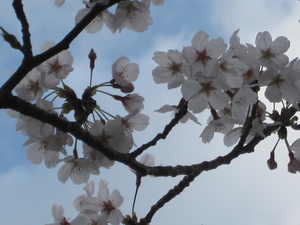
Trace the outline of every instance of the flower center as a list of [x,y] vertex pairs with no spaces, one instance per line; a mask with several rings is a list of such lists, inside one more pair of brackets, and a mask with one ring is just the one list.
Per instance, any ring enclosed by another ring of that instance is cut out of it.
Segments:
[[112,205],[111,201],[107,201],[109,202],[105,202],[101,203],[103,204],[103,210],[100,212],[107,212],[109,215],[111,211],[115,209],[116,208]]

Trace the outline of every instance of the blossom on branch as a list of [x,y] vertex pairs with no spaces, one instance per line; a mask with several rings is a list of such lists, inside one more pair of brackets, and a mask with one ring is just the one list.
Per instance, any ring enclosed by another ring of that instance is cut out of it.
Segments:
[[153,22],[150,16],[150,12],[148,7],[143,3],[136,0],[131,1],[127,0],[128,1],[123,1],[119,3],[116,9],[116,11],[112,24],[112,26],[115,33],[117,30],[122,31],[124,27],[127,27],[128,29],[140,32],[147,30],[148,26],[152,24]]
[[[37,70],[45,73],[45,76],[43,81],[43,85],[48,88],[53,88],[57,86],[60,83],[61,79],[65,79],[73,69],[72,65],[73,63],[73,58],[69,50],[65,50],[47,60],[38,66],[37,65]],[[41,52],[44,52],[55,45],[55,43],[50,41],[45,43],[41,46]]]
[[116,88],[120,88],[121,91],[125,93],[129,93],[133,91],[134,87],[132,83],[133,82],[138,78],[139,70],[139,66],[135,63],[129,63],[129,59],[126,57],[121,57],[113,64],[112,69],[112,76],[113,78],[112,83]]
[[168,89],[170,89],[178,87],[184,82],[185,78],[184,76],[188,77],[186,78],[191,78],[189,65],[183,58],[181,53],[176,50],[170,50],[167,52],[155,52],[153,58],[153,59],[159,66],[155,68],[152,72],[153,78],[156,84],[164,83],[168,83]]
[[288,58],[284,53],[288,50],[290,46],[290,42],[288,41],[286,37],[277,37],[273,42],[271,36],[269,32],[265,31],[263,32],[259,32],[256,37],[255,43],[256,47],[250,44],[247,44],[248,47],[250,52],[254,54],[260,64],[268,68],[281,69],[288,64],[289,59]]
[[[98,14],[96,18],[91,21],[85,28],[85,31],[89,33],[95,33],[101,30],[102,29],[104,24],[112,31],[112,22],[114,15],[107,10],[105,10]],[[87,6],[84,8],[79,10],[76,15],[75,20],[75,22],[76,24],[80,22],[91,10],[95,5],[96,4],[101,2],[103,4],[107,4],[108,2],[107,0],[103,1],[104,0],[96,0],[91,2],[83,1],[83,3]]]

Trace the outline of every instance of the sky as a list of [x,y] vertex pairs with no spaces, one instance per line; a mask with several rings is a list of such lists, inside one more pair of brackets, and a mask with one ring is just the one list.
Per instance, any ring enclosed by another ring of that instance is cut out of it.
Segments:
[[[172,114],[161,114],[153,112],[165,104],[177,104],[181,96],[180,89],[167,90],[166,85],[158,85],[154,83],[151,72],[156,66],[152,59],[153,52],[171,49],[182,50],[183,46],[190,46],[191,39],[198,31],[204,30],[213,38],[223,37],[227,44],[230,37],[235,30],[240,29],[238,34],[242,43],[253,43],[258,32],[269,31],[274,39],[279,36],[285,36],[292,42],[287,54],[291,60],[298,56],[300,51],[300,2],[295,0],[253,0],[249,1],[231,0],[190,1],[174,0],[165,0],[164,6],[151,7],[151,15],[154,23],[146,32],[138,33],[125,29],[120,33],[113,34],[106,28],[94,35],[84,32],[70,45],[70,50],[74,58],[74,69],[65,82],[80,94],[89,83],[89,63],[87,55],[92,47],[98,55],[96,63],[94,82],[103,82],[111,79],[111,65],[121,56],[128,56],[131,62],[139,63],[140,69],[139,79],[135,82],[135,92],[145,97],[145,108],[142,112],[150,117],[150,125],[143,133],[134,132],[135,142],[138,146],[148,141],[158,133],[172,118]],[[274,135],[258,145],[254,153],[240,156],[229,165],[222,166],[215,170],[202,173],[186,190],[157,212],[150,225],[170,224],[177,225],[189,224],[194,225],[300,225],[300,174],[291,174],[287,172],[288,157],[285,145],[280,142],[276,154],[278,169],[270,171],[266,164],[277,137]],[[57,180],[57,168],[49,170],[43,165],[33,165],[27,159],[25,142],[27,138],[15,130],[16,121],[8,117],[2,109],[0,113],[0,123],[2,127],[0,131],[0,198],[2,202],[0,217],[1,224],[21,225],[25,224],[38,225],[52,223],[51,208],[53,204],[63,205],[66,218],[74,218],[77,214],[72,204],[75,198],[84,193],[82,189],[85,185],[74,185],[70,180],[63,184]],[[192,122],[177,125],[167,139],[159,143],[148,152],[155,155],[155,165],[167,165],[190,164],[213,159],[218,156],[227,154],[231,149],[222,145],[222,135],[218,135],[208,144],[203,144],[199,136],[206,124],[207,114],[197,115],[202,127]],[[54,0],[24,0],[25,11],[29,20],[34,53],[38,55],[40,46],[47,41],[60,41],[74,25],[74,19],[77,11],[85,6],[79,1],[66,0],[64,7],[58,8],[54,5]],[[121,209],[124,214],[130,214],[132,201],[135,189],[135,176],[126,166],[116,163],[110,170],[102,169],[99,176],[91,176],[97,185],[100,179],[108,180],[110,190],[118,189],[125,199]],[[161,178],[148,177],[143,178],[136,205],[137,216],[143,217],[154,203],[179,181],[183,177],[171,178]],[[22,58],[20,53],[10,48],[6,42],[0,42],[0,82],[3,83],[18,66]],[[9,1],[0,1],[0,25],[21,40],[20,26]],[[103,104],[115,111],[121,110],[120,105],[103,100]],[[298,133],[289,133],[291,142],[299,137]]]

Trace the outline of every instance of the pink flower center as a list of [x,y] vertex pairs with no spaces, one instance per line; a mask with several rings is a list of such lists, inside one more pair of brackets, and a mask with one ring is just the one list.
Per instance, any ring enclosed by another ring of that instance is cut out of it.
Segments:
[[107,212],[109,215],[111,211],[115,209],[116,208],[112,205],[111,201],[107,201],[109,202],[103,202],[102,205],[103,203],[103,208],[102,212]]

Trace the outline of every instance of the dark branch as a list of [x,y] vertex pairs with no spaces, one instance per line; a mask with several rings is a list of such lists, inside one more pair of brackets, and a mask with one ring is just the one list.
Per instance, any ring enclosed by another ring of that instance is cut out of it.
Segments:
[[158,133],[151,141],[143,145],[131,153],[131,156],[135,158],[139,155],[141,154],[147,149],[152,146],[155,146],[158,141],[162,139],[165,139],[170,132],[186,114],[188,112],[187,107],[187,101],[182,107],[175,115],[175,117],[171,120],[169,124],[166,125],[162,133]]
[[28,22],[25,14],[23,8],[22,0],[14,0],[12,5],[15,11],[16,15],[20,22],[22,27],[21,31],[23,35],[23,45],[25,57],[32,57],[33,55],[32,50],[32,46],[30,37],[31,35],[29,29],[29,24]]

